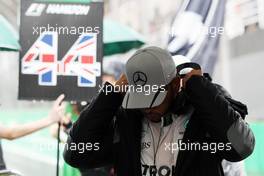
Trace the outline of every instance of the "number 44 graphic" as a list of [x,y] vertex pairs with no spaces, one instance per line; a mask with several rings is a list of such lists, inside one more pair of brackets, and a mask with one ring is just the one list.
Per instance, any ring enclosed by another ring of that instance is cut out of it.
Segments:
[[66,53],[62,60],[58,61],[58,32],[43,32],[38,38],[22,58],[21,70],[22,74],[38,75],[38,84],[42,86],[57,86],[57,75],[66,76],[77,76],[77,85],[80,87],[96,87],[96,77],[100,76],[101,72],[101,64],[98,62],[96,62],[96,58],[97,34],[91,33],[84,33],[80,36]]

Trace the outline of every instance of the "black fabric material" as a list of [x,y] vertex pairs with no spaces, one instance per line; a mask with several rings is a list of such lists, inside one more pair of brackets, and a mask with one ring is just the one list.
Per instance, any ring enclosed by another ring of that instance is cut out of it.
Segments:
[[[138,110],[125,110],[121,108],[122,98],[121,94],[113,92],[107,95],[102,91],[81,114],[79,118],[74,124],[70,132],[67,144],[73,143],[92,142],[90,143],[100,142],[100,150],[96,151],[86,151],[80,154],[76,151],[65,148],[64,153],[65,161],[73,167],[84,168],[95,168],[110,164],[114,165],[117,176],[141,176],[141,163],[140,159],[141,149],[141,134],[143,114]],[[187,125],[185,133],[183,138],[183,142],[196,142],[201,143],[205,142],[209,144],[221,142],[225,144],[229,142],[227,138],[227,132],[231,125],[241,119],[239,114],[234,109],[231,104],[217,88],[217,87],[206,78],[199,76],[192,76],[186,84],[186,88],[181,92],[184,97],[185,105],[192,106],[194,111]],[[177,160],[175,176],[196,176],[200,175],[207,176],[224,176],[221,162],[224,158],[229,161],[239,161],[245,159],[245,156],[242,157],[233,147],[228,151],[217,151],[215,154],[208,151],[195,151],[183,150],[179,151]],[[119,142],[113,144],[114,128],[115,125],[117,129],[119,138]],[[253,135],[251,138],[241,139],[250,141],[255,139]],[[248,153],[252,153],[254,146],[249,149]],[[248,132],[252,132],[250,128],[247,128]],[[114,116],[116,120],[114,124]]]
[[3,155],[2,146],[1,139],[0,142],[0,170],[2,170],[6,169],[5,161],[4,160]]
[[186,68],[191,68],[195,70],[201,70],[201,68],[199,64],[192,62],[189,62],[181,64],[176,67],[177,72],[177,76],[180,76],[178,77],[182,78],[186,75],[184,74],[180,74],[181,71]]
[[[245,119],[246,115],[248,115],[248,110],[246,105],[236,100],[232,99],[231,95],[229,93],[225,88],[218,84],[212,83],[216,88],[221,95],[231,104],[232,108],[240,114],[243,119]],[[191,106],[190,102],[188,102],[187,98],[184,92],[185,91],[180,91],[176,97],[172,105],[171,110],[173,113],[178,114],[183,114],[187,112],[189,108],[190,104]],[[205,78],[209,81],[211,82],[212,80],[208,73]]]
[[110,172],[111,168],[111,166],[107,166],[102,168],[98,168],[90,169],[80,170],[81,174],[81,176],[108,176]]

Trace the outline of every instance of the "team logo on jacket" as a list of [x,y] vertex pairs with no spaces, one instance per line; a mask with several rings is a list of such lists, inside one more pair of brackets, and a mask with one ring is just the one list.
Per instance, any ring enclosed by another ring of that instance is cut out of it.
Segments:
[[176,166],[174,166],[174,165],[170,167],[166,165],[161,165],[163,166],[158,167],[155,165],[146,165],[142,164],[142,176],[171,176],[176,174]]

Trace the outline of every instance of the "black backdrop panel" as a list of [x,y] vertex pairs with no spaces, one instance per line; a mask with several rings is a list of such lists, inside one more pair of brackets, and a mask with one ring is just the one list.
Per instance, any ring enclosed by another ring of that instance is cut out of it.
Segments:
[[21,4],[20,41],[21,48],[20,55],[19,88],[19,99],[38,100],[42,99],[47,100],[52,100],[62,93],[66,94],[66,100],[81,101],[87,101],[98,92],[98,88],[101,83],[101,68],[103,45],[102,39],[103,23],[103,2],[79,3],[62,3],[28,0],[22,0]]

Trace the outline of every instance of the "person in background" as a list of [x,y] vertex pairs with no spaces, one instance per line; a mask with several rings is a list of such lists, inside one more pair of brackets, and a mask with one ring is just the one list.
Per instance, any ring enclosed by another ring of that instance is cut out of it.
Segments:
[[[64,108],[65,107],[62,103],[64,96],[62,93],[55,101],[50,111],[47,116],[39,120],[32,122],[20,125],[5,126],[0,123],[0,139],[2,139],[13,140],[24,136],[29,135],[40,130],[53,124],[61,121],[64,115],[63,112],[65,111]],[[0,142],[0,169],[1,171],[6,169],[6,166],[3,157],[2,147]]]
[[15,125],[8,127],[4,126],[0,124],[0,138],[4,139],[13,140],[30,134],[56,123],[60,122],[60,121],[64,115],[64,105],[62,104],[63,98],[64,100],[64,96],[63,94],[59,96],[55,101],[52,108],[47,116],[39,120],[25,124],[19,125]]

